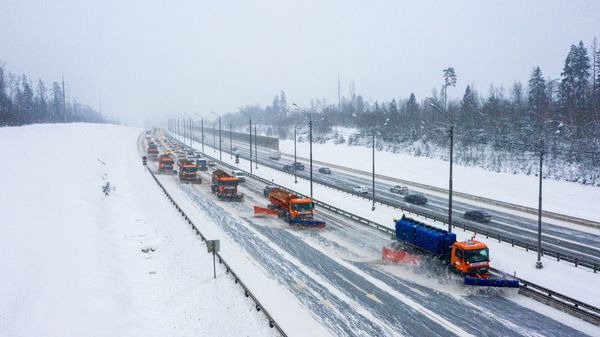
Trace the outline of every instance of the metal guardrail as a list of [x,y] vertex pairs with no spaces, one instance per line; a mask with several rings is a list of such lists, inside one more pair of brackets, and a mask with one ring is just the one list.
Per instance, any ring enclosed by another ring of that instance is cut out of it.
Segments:
[[600,326],[600,309],[577,300],[558,293],[546,288],[542,287],[521,279],[517,278],[520,282],[519,294],[532,298],[560,310],[570,314],[595,325]]
[[[262,311],[269,321],[269,326],[272,328],[276,328],[282,336],[286,337],[288,336],[250,290],[235,273],[218,252],[214,253],[219,258],[219,263],[224,265],[227,273],[231,273],[236,283],[240,285],[244,290],[246,297],[250,297],[255,303],[255,307],[257,311]],[[169,200],[172,203],[182,216],[206,244],[207,240],[206,237],[202,234],[198,228],[191,220],[183,210],[169,194],[165,188],[156,177],[154,173],[148,167],[148,170],[156,183],[157,183]]]
[[[514,277],[520,281],[523,286],[520,288],[519,293],[566,312],[593,324],[600,325],[600,309],[580,301],[561,294],[517,277]],[[391,235],[395,236],[395,231],[388,227],[379,224],[370,220],[343,210],[313,198],[312,199],[314,203],[330,211],[348,218]],[[243,170],[247,176],[251,178],[269,185],[275,185],[288,192],[298,195],[302,195],[302,193],[292,190],[250,173]],[[222,162],[211,156],[204,154],[205,156],[214,160],[224,166],[234,169],[241,170],[232,165]],[[477,228],[471,227],[464,224],[460,228],[478,233]],[[519,246],[519,242],[505,238],[506,242]],[[522,248],[535,250],[537,245],[530,246],[526,244]],[[488,234],[486,237],[496,238],[501,242],[500,236]],[[353,191],[349,191],[341,189],[351,194],[359,195]],[[492,271],[502,274],[502,272],[491,268]],[[277,170],[284,171],[277,168],[271,167]],[[337,186],[332,188],[340,190]],[[478,234],[482,234],[481,230]]]

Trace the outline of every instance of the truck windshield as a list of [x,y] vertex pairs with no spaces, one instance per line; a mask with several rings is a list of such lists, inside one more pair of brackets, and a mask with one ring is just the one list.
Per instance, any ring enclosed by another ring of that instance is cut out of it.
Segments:
[[465,252],[464,261],[467,262],[473,262],[488,261],[489,259],[489,249],[487,248],[481,248],[483,249],[471,250],[466,250]]
[[226,181],[221,181],[221,185],[227,187],[236,187],[237,185],[237,181],[233,180],[224,180]]
[[198,170],[194,167],[191,168],[187,167],[183,167],[183,171],[187,173],[194,173]]
[[313,210],[314,208],[314,206],[312,202],[308,203],[294,203],[292,204],[292,208],[294,211],[301,212],[309,212]]

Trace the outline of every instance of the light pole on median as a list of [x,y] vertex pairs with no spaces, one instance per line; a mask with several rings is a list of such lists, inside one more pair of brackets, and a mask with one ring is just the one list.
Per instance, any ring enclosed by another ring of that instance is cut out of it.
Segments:
[[219,160],[223,161],[222,160],[222,146],[221,123],[221,119],[220,115],[216,114],[215,112],[211,110],[210,112],[218,117],[219,125]]
[[312,149],[312,115],[302,109],[295,103],[292,104],[301,112],[306,116],[309,118],[309,128],[310,150],[310,193],[311,199],[313,196],[313,170]]
[[254,128],[254,132],[255,142],[254,141],[255,149],[254,154],[255,156],[255,168],[258,169],[258,160],[257,143],[257,133],[256,124]]
[[245,112],[240,108],[238,110],[244,115],[248,117],[249,117],[249,144],[250,162],[250,171],[252,174],[252,127],[251,118],[250,114]]
[[202,152],[204,152],[204,135],[203,120],[202,116],[196,112],[195,113],[196,115],[200,117],[201,117],[201,121],[202,135],[201,134],[202,140]]
[[372,211],[376,210],[375,209],[375,164],[375,134],[373,131],[372,140],[373,144],[372,155],[373,161],[372,165],[373,169],[372,180],[372,188],[373,200]]
[[[294,128],[294,162],[297,162],[297,158],[296,143],[296,128]],[[294,170],[294,175],[295,181],[293,182],[297,183],[297,175],[295,167]]]
[[453,189],[452,191],[453,183],[453,137],[454,123],[453,114],[448,113],[445,109],[440,106],[434,99],[428,98],[431,101],[430,106],[434,108],[437,111],[450,122],[450,128],[449,132],[450,140],[450,150],[449,186],[449,204],[448,227],[448,232],[452,233],[452,201]]

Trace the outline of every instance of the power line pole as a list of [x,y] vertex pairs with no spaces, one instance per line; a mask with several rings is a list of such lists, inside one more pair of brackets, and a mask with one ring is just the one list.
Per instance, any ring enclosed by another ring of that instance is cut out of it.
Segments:
[[542,225],[542,183],[543,179],[542,174],[543,162],[543,158],[544,150],[543,152],[544,143],[542,142],[540,146],[540,150],[539,173],[539,194],[538,217],[538,247],[536,267],[539,269],[543,267],[541,259],[541,241],[542,237],[541,233]]
[[64,120],[65,124],[67,122],[66,113],[66,105],[65,90],[64,79],[64,75],[62,78],[62,84],[63,102],[64,116]]

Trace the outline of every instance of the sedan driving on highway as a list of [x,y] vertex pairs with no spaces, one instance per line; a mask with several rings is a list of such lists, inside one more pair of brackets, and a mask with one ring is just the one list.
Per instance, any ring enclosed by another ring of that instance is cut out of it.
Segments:
[[483,210],[471,210],[473,211],[469,211],[464,214],[465,219],[472,220],[480,222],[489,222],[491,219],[491,215],[485,211]]
[[404,186],[396,185],[391,188],[390,189],[391,192],[395,193],[404,194],[408,194],[409,190],[408,191],[408,187]]
[[427,199],[424,195],[420,194],[412,194],[404,197],[404,201],[418,205],[423,205],[427,203]]
[[331,174],[331,172],[330,168],[324,167],[320,167],[318,171],[321,173],[326,174]]
[[368,194],[369,191],[367,187],[365,186],[360,185],[353,187],[354,192],[361,194]]

